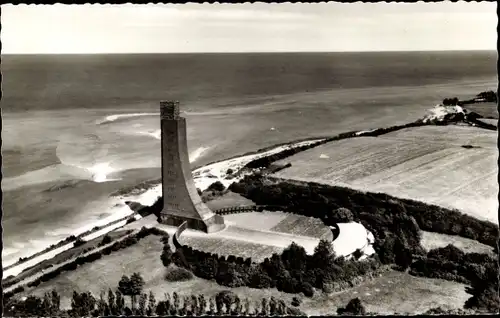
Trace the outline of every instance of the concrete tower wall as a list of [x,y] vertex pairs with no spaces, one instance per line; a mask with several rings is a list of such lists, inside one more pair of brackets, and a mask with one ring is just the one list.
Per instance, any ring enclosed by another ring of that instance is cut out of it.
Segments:
[[164,205],[161,215],[161,219],[162,223],[177,226],[181,225],[186,220],[188,224],[188,228],[209,232],[217,231],[224,227],[224,221],[222,217],[213,213],[202,201],[195,186],[192,176],[188,153],[186,129],[186,119],[179,116],[179,109],[178,102],[161,102],[161,128],[162,136],[161,140],[162,172],[163,199]]

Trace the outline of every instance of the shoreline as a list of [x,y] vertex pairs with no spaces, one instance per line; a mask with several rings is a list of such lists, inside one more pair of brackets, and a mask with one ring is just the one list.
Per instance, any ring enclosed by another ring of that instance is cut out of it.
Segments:
[[[342,139],[352,138],[366,136],[376,136],[394,130],[409,128],[422,125],[434,125],[439,124],[432,120],[419,119],[419,120],[403,125],[398,125],[385,128],[377,128],[368,130],[354,131],[339,134],[335,136],[331,136],[322,138],[318,137],[309,137],[287,142],[276,144],[225,159],[219,160],[191,169],[196,186],[202,185],[204,190],[212,183],[218,181],[225,183],[230,183],[226,187],[244,177],[246,173],[240,173],[249,163],[258,160],[281,153],[284,151],[305,146],[313,147],[325,143]],[[102,231],[101,236],[120,227],[117,227],[104,232],[103,230],[121,222],[126,221],[138,213],[132,210],[130,214],[101,226],[97,226],[83,233],[76,235],[72,235],[50,247],[25,258],[20,262],[18,261],[3,268],[4,273],[18,266],[22,267],[22,265],[34,259],[64,247],[68,247],[60,252],[62,252],[72,247],[77,238],[84,239],[85,236],[90,236],[94,233]],[[155,192],[161,184],[161,178],[156,185],[153,179],[142,183],[147,183],[152,186],[139,195],[149,192]],[[236,168],[235,174],[238,176],[228,179],[227,178],[226,170]],[[443,118],[441,124],[446,125],[455,123],[454,121]],[[13,275],[14,277],[25,270],[36,266],[39,262],[25,268]],[[468,123],[467,119],[462,119],[470,126],[475,127]],[[485,129],[485,127],[476,127],[480,129]],[[2,278],[4,280],[12,275]],[[218,173],[214,173],[216,169],[218,169]],[[128,194],[122,194],[125,198]],[[72,236],[76,237],[71,240]]]

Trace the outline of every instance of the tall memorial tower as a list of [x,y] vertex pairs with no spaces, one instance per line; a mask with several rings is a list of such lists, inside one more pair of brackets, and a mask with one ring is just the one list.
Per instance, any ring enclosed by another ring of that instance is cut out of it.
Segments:
[[179,102],[169,101],[160,101],[161,127],[161,142],[162,176],[163,208],[160,217],[160,222],[168,225],[179,226],[186,220],[188,228],[203,231],[207,233],[218,231],[224,228],[224,220],[222,216],[214,214],[202,201],[195,186],[192,176],[188,153],[186,127],[186,119],[179,116]]

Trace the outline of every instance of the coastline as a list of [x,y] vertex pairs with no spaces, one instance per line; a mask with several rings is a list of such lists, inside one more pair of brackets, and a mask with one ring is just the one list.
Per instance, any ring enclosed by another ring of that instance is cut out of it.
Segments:
[[[369,130],[354,131],[323,138],[314,137],[304,138],[270,146],[225,159],[220,160],[192,169],[193,176],[196,186],[203,191],[214,182],[221,181],[227,188],[231,183],[236,182],[247,174],[253,174],[254,170],[247,173],[239,173],[250,162],[278,154],[284,151],[298,148],[304,146],[310,148],[328,142],[341,139],[365,136],[376,136],[390,131],[422,125],[433,125],[438,124],[433,120],[417,120],[417,121],[402,125],[398,125],[385,128],[377,128]],[[130,210],[130,214],[126,216],[90,230],[75,236],[74,240],[68,240],[71,236],[42,251],[25,258],[22,262],[17,262],[3,268],[4,273],[13,273],[8,276],[15,276],[27,269],[35,266],[42,261],[50,258],[72,247],[74,241],[78,237],[84,239],[98,233],[101,235],[108,233],[120,227],[120,226],[113,227],[113,225],[125,222],[124,226],[130,217],[137,214],[135,211]],[[152,186],[132,199],[134,193],[120,193],[120,197],[129,199],[127,201],[141,201],[139,197],[145,197],[152,198],[154,193],[161,195],[161,178],[156,185],[154,181],[149,181],[145,183]],[[229,179],[226,173],[228,169],[234,169],[237,176]],[[36,262],[31,262],[35,258],[41,258]],[[144,205],[151,205],[155,202],[148,204],[140,203]],[[439,120],[445,120],[445,118],[439,118]],[[71,242],[64,245],[66,241]]]

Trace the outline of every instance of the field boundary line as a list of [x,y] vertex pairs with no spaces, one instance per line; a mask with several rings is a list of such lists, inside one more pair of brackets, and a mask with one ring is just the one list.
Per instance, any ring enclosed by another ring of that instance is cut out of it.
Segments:
[[495,168],[487,173],[484,174],[471,180],[469,183],[461,185],[453,189],[448,192],[441,194],[441,196],[447,196],[451,195],[460,190],[468,186],[472,183],[482,179],[488,176],[493,174],[497,174],[497,172]]

